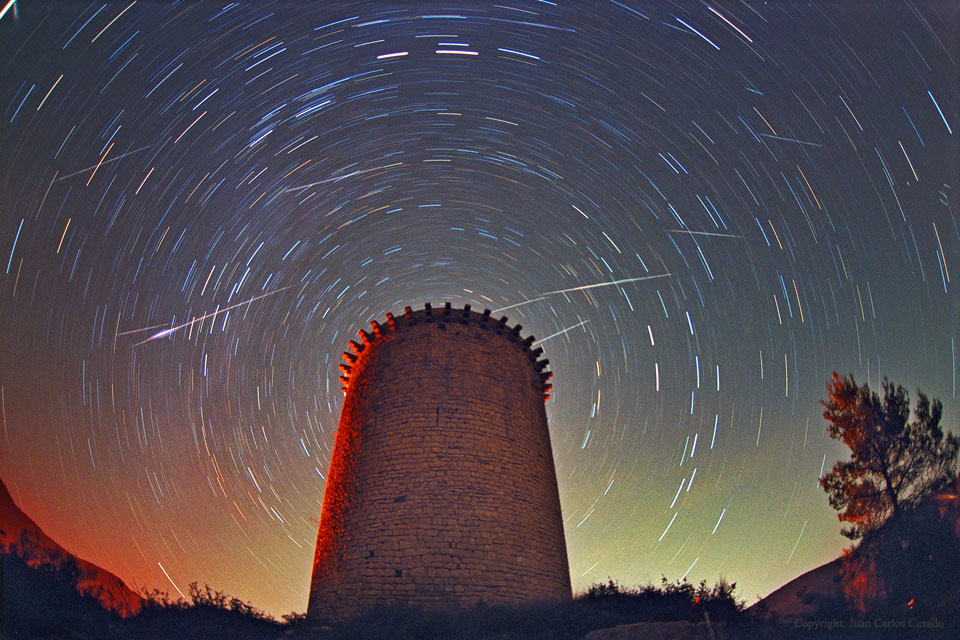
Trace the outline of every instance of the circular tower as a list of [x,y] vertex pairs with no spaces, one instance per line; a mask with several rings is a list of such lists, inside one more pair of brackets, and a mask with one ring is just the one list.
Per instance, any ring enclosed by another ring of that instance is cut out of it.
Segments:
[[461,608],[479,604],[513,606],[570,599],[571,591],[559,498],[544,405],[550,387],[541,348],[531,349],[534,337],[520,338],[521,326],[508,327],[506,318],[492,319],[489,310],[479,313],[446,305],[441,309],[406,310],[402,316],[387,315],[386,323],[371,322],[372,332],[359,331],[360,342],[352,341],[342,366],[345,398],[327,479],[319,527],[307,615],[310,619],[340,620],[380,606],[405,605],[429,609]]

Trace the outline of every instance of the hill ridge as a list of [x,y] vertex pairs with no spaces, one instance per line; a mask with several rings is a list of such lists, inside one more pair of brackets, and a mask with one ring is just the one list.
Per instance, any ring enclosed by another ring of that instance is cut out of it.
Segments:
[[48,562],[59,567],[72,558],[79,570],[76,587],[78,592],[97,598],[104,607],[124,617],[135,615],[143,608],[143,598],[127,586],[123,580],[113,573],[68,551],[44,532],[15,502],[4,482],[0,478],[0,545],[4,552],[14,551],[32,567]]

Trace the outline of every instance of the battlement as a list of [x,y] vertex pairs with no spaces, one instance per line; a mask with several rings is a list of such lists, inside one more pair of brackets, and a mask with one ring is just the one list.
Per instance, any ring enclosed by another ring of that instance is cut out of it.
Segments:
[[493,318],[488,308],[481,313],[471,310],[471,305],[467,304],[462,308],[454,308],[448,301],[442,307],[436,308],[427,302],[422,309],[415,311],[408,305],[400,316],[387,312],[385,322],[370,321],[370,331],[362,329],[356,334],[360,341],[350,340],[349,345],[350,349],[342,354],[345,362],[339,365],[343,394],[347,393],[353,368],[361,354],[381,341],[390,340],[394,335],[408,327],[433,323],[439,330],[451,325],[467,325],[477,327],[501,336],[507,341],[517,346],[526,356],[538,377],[544,401],[548,399],[552,385],[548,382],[553,374],[545,370],[549,364],[549,359],[539,359],[543,352],[541,347],[533,348],[534,336],[522,338],[520,334],[523,325],[509,326],[507,317]]

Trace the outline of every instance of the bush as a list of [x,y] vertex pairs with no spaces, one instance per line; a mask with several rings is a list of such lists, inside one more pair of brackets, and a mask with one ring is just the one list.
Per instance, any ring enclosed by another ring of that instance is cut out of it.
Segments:
[[282,632],[284,626],[267,614],[248,603],[205,585],[201,587],[194,581],[188,588],[188,601],[183,599],[171,600],[169,594],[156,590],[150,592],[144,591],[145,606],[139,614],[125,622],[126,637],[137,638],[195,638],[252,640],[278,637]]
[[426,640],[434,638],[446,640],[478,640],[486,638],[501,640],[580,640],[592,630],[639,622],[687,621],[693,623],[704,622],[707,616],[712,623],[745,624],[748,619],[742,612],[744,605],[733,596],[735,585],[722,580],[710,588],[705,581],[695,585],[685,581],[670,582],[664,577],[659,586],[649,585],[637,588],[626,588],[612,580],[594,585],[568,603],[513,608],[478,606],[464,611],[443,613],[400,607],[387,607],[371,611],[345,622],[323,626],[301,618],[289,626],[288,634],[294,638],[325,640],[369,639]]
[[705,613],[713,621],[731,622],[740,618],[745,604],[734,596],[735,584],[722,579],[712,587],[708,587],[705,580],[695,585],[685,580],[672,582],[663,576],[659,586],[650,584],[637,588],[624,588],[611,579],[606,583],[597,583],[591,586],[586,593],[578,597],[576,602],[618,617],[629,618],[632,622],[647,621],[680,621],[699,622],[705,620]]

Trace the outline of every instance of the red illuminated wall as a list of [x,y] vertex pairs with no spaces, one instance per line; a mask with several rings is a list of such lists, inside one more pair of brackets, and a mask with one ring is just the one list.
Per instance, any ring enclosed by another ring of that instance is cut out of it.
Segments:
[[540,349],[531,350],[532,338],[520,339],[519,330],[485,314],[447,307],[391,316],[354,344],[343,370],[346,395],[327,480],[316,549],[308,611],[312,619],[341,619],[382,605],[405,604],[427,608],[465,607],[477,604],[512,605],[570,599],[571,591],[557,485],[544,407],[547,385],[546,361],[537,361]]

